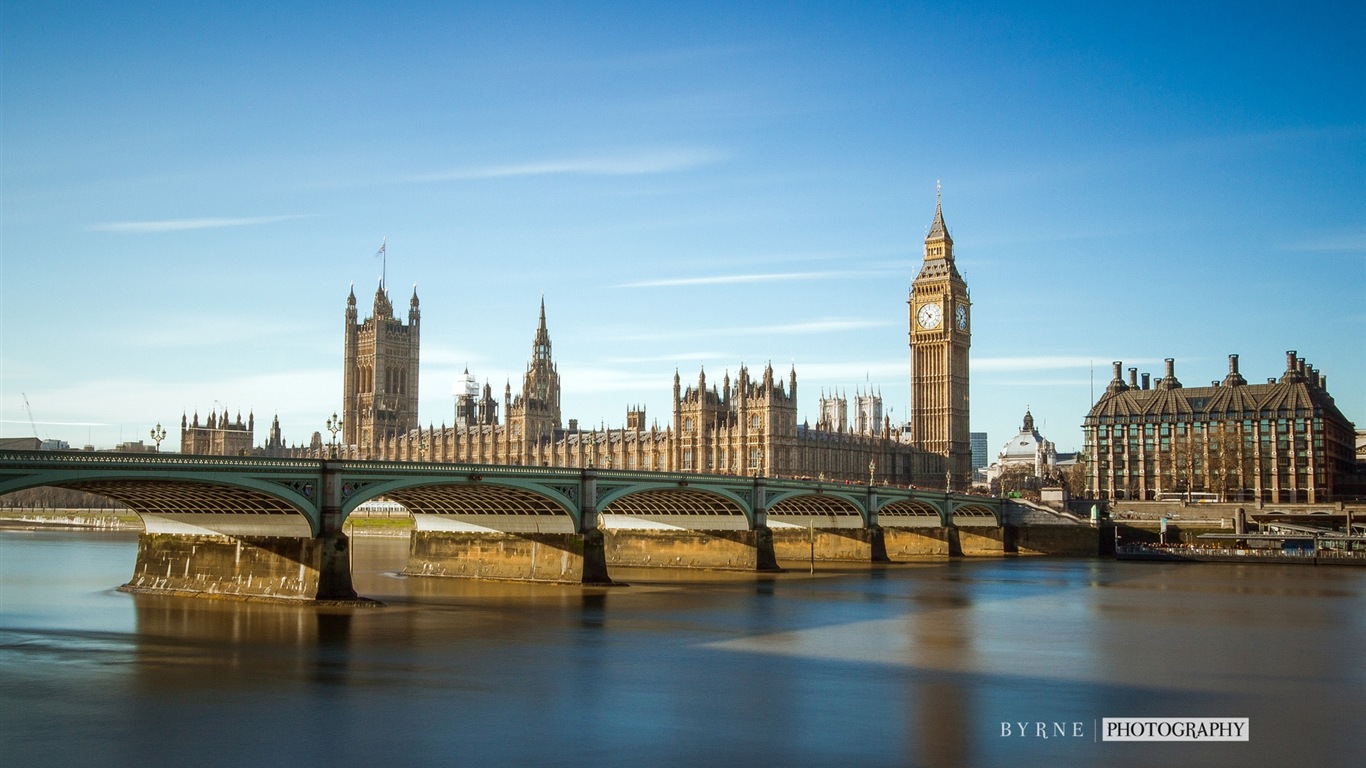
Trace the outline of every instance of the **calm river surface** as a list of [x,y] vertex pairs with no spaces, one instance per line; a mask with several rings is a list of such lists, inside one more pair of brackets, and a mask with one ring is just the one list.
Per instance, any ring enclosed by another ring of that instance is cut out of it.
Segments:
[[[128,595],[113,589],[132,575],[137,535],[0,530],[0,761],[9,766],[233,765],[346,766],[613,766],[1344,765],[1366,765],[1366,568],[1128,563],[1043,559],[985,559],[872,568],[795,570],[779,575],[613,571],[632,586],[607,589],[397,577],[406,559],[407,538],[354,537],[356,587],[383,607],[331,609]],[[1098,719],[1137,717],[1249,717],[1250,742],[1189,744],[1097,742]],[[1003,722],[1027,724],[1030,736],[1002,736]],[[1038,738],[1036,723],[1047,723],[1051,739]]]

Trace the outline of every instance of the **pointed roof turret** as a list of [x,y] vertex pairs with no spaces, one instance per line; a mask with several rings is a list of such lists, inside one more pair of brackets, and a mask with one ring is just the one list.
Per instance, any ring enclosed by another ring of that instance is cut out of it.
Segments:
[[538,326],[535,338],[533,344],[533,352],[536,360],[550,360],[551,343],[549,338],[546,320],[544,296],[542,296],[540,306]]
[[373,308],[373,315],[377,318],[391,318],[393,315],[392,305],[390,301],[381,278],[375,296]]
[[930,230],[926,238],[926,242],[943,239],[952,244],[952,239],[943,220],[942,209],[942,188],[938,181],[936,184],[936,208]]

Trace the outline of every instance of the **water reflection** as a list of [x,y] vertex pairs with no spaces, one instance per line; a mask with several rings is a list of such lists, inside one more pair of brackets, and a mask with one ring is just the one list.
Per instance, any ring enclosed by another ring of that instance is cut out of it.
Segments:
[[354,611],[374,609],[302,606],[195,599],[134,594],[138,682],[152,691],[240,685],[253,687],[303,679],[334,683],[347,682]]
[[[605,588],[401,577],[407,540],[356,537],[356,588],[384,605],[349,608],[201,600],[113,592],[131,569],[137,540],[71,537],[17,540],[0,536],[0,753],[15,765],[91,762],[175,764],[188,755],[218,764],[294,763],[371,764],[757,765],[881,765],[1162,764],[1333,763],[1360,752],[1354,716],[1366,708],[1366,673],[1352,652],[1366,642],[1366,573],[1352,569],[1165,565],[1019,559],[769,574],[635,570],[619,575],[631,587]],[[1090,742],[1002,740],[1000,722],[1072,721],[1131,715],[1252,717],[1256,745],[1115,748]]]

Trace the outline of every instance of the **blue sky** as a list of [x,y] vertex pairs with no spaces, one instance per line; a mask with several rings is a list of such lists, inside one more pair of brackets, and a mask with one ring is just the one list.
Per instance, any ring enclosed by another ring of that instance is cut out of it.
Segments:
[[450,422],[453,383],[464,368],[499,391],[525,369],[543,293],[568,418],[620,426],[630,403],[667,423],[672,377],[797,366],[800,416],[815,421],[820,390],[879,388],[894,421],[906,419],[909,361],[906,300],[942,179],[944,214],[974,301],[971,424],[997,446],[1015,432],[1027,404],[1060,451],[1078,448],[1092,387],[1104,388],[1112,359],[1159,373],[1167,356],[1188,386],[1220,379],[1233,352],[1252,382],[1279,375],[1290,348],[1324,371],[1340,408],[1360,425],[1366,413],[1366,7],[1361,3],[1186,4],[1000,3],[618,3],[32,3],[9,0],[1,7],[0,418],[5,436],[29,435],[26,394],[41,435],[106,448],[198,410],[256,411],[258,442],[276,413],[290,442],[305,442],[341,404],[343,311],[350,284],[368,307],[381,269],[375,253],[387,237],[388,283],[400,308],[416,283],[422,306],[421,420]]

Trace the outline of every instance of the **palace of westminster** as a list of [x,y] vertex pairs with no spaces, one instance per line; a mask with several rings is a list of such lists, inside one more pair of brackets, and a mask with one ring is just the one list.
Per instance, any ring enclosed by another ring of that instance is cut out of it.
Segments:
[[[630,408],[623,428],[591,430],[561,417],[559,380],[542,300],[538,325],[519,394],[507,383],[500,402],[486,383],[481,391],[467,374],[456,390],[455,425],[422,428],[418,420],[420,309],[415,288],[405,324],[397,317],[382,281],[368,318],[362,321],[353,289],[345,310],[344,383],[339,444],[325,445],[317,434],[309,447],[286,447],[276,419],[264,447],[252,448],[254,419],[230,421],[227,413],[182,419],[181,452],[492,464],[779,476],[966,489],[971,485],[968,360],[971,335],[971,306],[967,287],[955,264],[952,241],[937,202],[921,265],[909,294],[910,421],[894,427],[883,415],[879,394],[856,395],[852,422],[847,397],[821,396],[820,417],[815,427],[797,422],[797,378],[795,368],[784,378],[769,365],[756,376],[745,367],[709,387],[705,372],[686,384],[674,373],[671,424],[647,426],[644,408]],[[1153,389],[1122,380],[1117,362],[1115,379],[1087,415],[1085,456],[1088,492],[1094,498],[1154,499],[1175,491],[1218,493],[1221,500],[1324,502],[1351,483],[1355,470],[1354,429],[1327,394],[1325,377],[1291,355],[1285,375],[1262,386],[1245,382],[1233,357],[1228,377],[1210,387],[1183,390],[1170,367]]]

